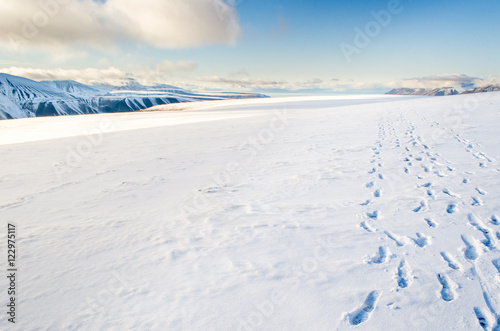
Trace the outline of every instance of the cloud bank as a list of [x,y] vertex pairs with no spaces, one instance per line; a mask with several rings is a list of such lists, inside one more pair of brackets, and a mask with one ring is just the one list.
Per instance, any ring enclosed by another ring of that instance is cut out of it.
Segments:
[[463,84],[481,87],[489,85],[496,85],[500,84],[500,77],[490,77],[486,79],[470,76],[463,74],[444,74],[430,76],[404,79],[385,82],[358,82],[333,79],[326,81],[319,79],[311,79],[307,81],[299,81],[293,82],[278,80],[266,80],[247,78],[239,79],[235,78],[211,77],[200,77],[196,79],[205,85],[215,88],[215,86],[223,86],[227,89],[276,90],[298,91],[317,90],[341,92],[347,91],[366,90],[379,90],[381,91],[396,88],[422,88],[429,89],[447,87],[454,87],[459,88]]
[[467,75],[461,74],[444,74],[442,75],[437,75],[422,77],[405,79],[403,80],[389,82],[385,84],[385,87],[396,88],[425,88],[429,89],[433,88],[450,87],[455,87],[459,86],[463,84],[477,84],[482,85],[484,80],[478,77],[472,77]]
[[24,0],[20,1],[8,0],[0,0],[0,44],[13,49],[38,49],[42,50],[63,49],[77,45],[109,50],[123,42],[130,42],[162,48],[183,48],[200,46],[213,43],[230,44],[235,42],[241,33],[235,8],[232,4],[222,0],[98,0]]
[[22,77],[38,81],[45,80],[74,80],[84,84],[106,84],[119,86],[128,83],[131,78],[144,85],[150,85],[169,82],[169,76],[174,73],[191,71],[197,67],[197,63],[190,61],[180,61],[174,62],[165,60],[154,68],[144,68],[134,73],[129,73],[115,67],[111,67],[104,69],[89,68],[83,69],[64,69],[60,68],[46,69],[19,67],[0,68],[0,72]]
[[119,86],[128,83],[132,79],[143,85],[165,84],[171,84],[199,90],[215,90],[285,92],[318,92],[322,93],[339,92],[374,91],[383,92],[395,88],[423,88],[458,87],[462,84],[470,84],[480,88],[489,85],[500,85],[500,77],[493,76],[485,79],[459,74],[448,74],[398,80],[379,83],[347,81],[335,78],[326,80],[316,78],[303,81],[291,81],[253,78],[244,70],[230,75],[226,78],[217,76],[206,76],[189,78],[185,76],[181,82],[171,80],[177,74],[184,75],[196,69],[197,63],[190,61],[178,61],[174,62],[166,60],[153,67],[144,67],[132,73],[113,67],[102,69],[89,68],[83,69],[64,69],[60,68],[46,69],[19,67],[0,68],[0,72],[36,80],[74,80],[86,84],[106,84]]

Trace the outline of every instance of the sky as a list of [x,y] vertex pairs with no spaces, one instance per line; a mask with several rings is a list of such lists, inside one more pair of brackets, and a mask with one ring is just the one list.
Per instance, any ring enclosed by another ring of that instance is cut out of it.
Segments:
[[496,0],[470,1],[380,0],[308,0],[71,0],[0,0],[0,72],[17,75],[36,80],[61,80],[70,79],[85,83],[125,84],[130,78],[147,85],[162,83],[198,90],[239,90],[271,93],[376,93],[399,87],[429,88],[470,84],[483,85],[500,83],[500,33],[500,2]]

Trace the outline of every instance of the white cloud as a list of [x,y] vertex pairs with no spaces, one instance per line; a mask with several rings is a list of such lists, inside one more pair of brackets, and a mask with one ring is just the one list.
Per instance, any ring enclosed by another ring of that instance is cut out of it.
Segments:
[[234,77],[228,78],[216,77],[199,77],[196,79],[207,87],[214,89],[257,90],[279,90],[296,91],[319,90],[337,92],[360,90],[378,90],[382,91],[394,88],[426,88],[457,87],[461,84],[473,84],[477,86],[495,85],[500,84],[500,77],[492,77],[485,79],[470,76],[462,74],[445,74],[431,76],[398,80],[386,82],[365,82],[345,81],[337,79],[333,79],[326,81],[317,78],[304,81],[297,81],[293,82],[276,80],[267,80],[246,78],[238,79]]
[[127,73],[119,69],[112,67],[105,69],[97,69],[93,68],[81,69],[63,69],[59,68],[51,69],[41,69],[17,67],[6,68],[0,69],[1,72],[38,81],[45,80],[74,80],[86,84],[101,83],[115,85],[113,84],[121,85],[129,77]]
[[438,75],[406,79],[384,83],[382,86],[392,88],[429,88],[454,87],[459,86],[462,84],[469,84],[480,83],[482,79],[462,74],[445,74],[441,75]]
[[196,62],[190,61],[179,61],[173,62],[168,60],[164,60],[163,62],[158,65],[156,70],[159,72],[166,73],[177,71],[189,71],[194,70],[197,66]]
[[212,85],[209,87],[230,87],[239,89],[241,88],[245,89],[250,88],[278,88],[283,85],[288,83],[282,81],[270,80],[255,79],[245,78],[241,79],[235,78],[226,78],[215,76],[210,77],[199,77],[195,80]]
[[85,69],[64,69],[60,68],[46,69],[19,67],[0,68],[0,72],[23,77],[37,81],[46,80],[74,80],[86,84],[92,84],[101,83],[113,85],[121,85],[129,81],[131,78],[144,85],[151,85],[159,83],[168,83],[173,73],[190,71],[196,69],[197,63],[190,61],[180,61],[174,62],[165,60],[154,68],[140,68],[134,73],[129,73],[115,67],[110,67],[106,69],[87,68]]
[[482,79],[474,82],[479,86],[496,85],[500,85],[500,77],[496,76],[492,76],[483,80]]
[[212,89],[229,90],[278,90],[291,91],[309,90],[342,91],[354,89],[368,89],[377,88],[374,84],[368,83],[369,84],[363,83],[358,84],[349,82],[347,83],[335,79],[327,81],[317,78],[310,79],[306,81],[288,81],[263,79],[243,78],[239,79],[235,77],[227,78],[214,76],[210,77],[199,77],[195,79],[202,84],[202,86]]
[[367,89],[373,89],[382,88],[381,84],[366,83],[344,82],[338,79],[332,79],[327,81],[317,78],[313,78],[306,81],[290,81],[262,79],[242,78],[226,78],[215,76],[211,77],[199,77],[195,79],[204,86],[212,89],[231,90],[283,90],[292,92],[293,91],[321,90],[325,91],[340,92],[348,90]]
[[131,76],[140,83],[144,85],[151,85],[165,83],[169,83],[172,78],[172,73],[183,72],[187,72],[192,71],[197,68],[197,64],[192,61],[179,61],[173,62],[168,60],[164,60],[163,62],[157,65],[153,68],[141,68]]
[[290,81],[266,79],[254,79],[245,71],[227,78],[216,76],[195,77],[191,79],[186,76],[179,80],[177,74],[184,74],[194,70],[198,65],[193,61],[172,61],[166,60],[153,67],[137,66],[133,74],[114,67],[103,69],[88,68],[84,69],[41,69],[21,67],[0,68],[0,72],[2,72],[35,80],[74,80],[86,84],[92,84],[101,83],[113,85],[123,85],[133,79],[142,85],[151,85],[164,83],[198,90],[253,91],[307,91],[340,92],[360,90],[378,90],[382,91],[400,87],[415,88],[432,88],[457,86],[461,83],[470,83],[478,87],[500,84],[500,77],[493,76],[485,79],[456,74],[432,76],[377,83],[365,82],[345,81],[337,79],[325,80],[314,78],[304,81]]
[[240,34],[240,29],[235,8],[223,0],[111,0],[102,1],[84,0],[0,0],[0,44],[11,48],[44,50],[65,49],[77,46],[89,46],[109,50],[123,42],[131,42],[163,48],[182,48],[199,46],[214,43],[234,43]]

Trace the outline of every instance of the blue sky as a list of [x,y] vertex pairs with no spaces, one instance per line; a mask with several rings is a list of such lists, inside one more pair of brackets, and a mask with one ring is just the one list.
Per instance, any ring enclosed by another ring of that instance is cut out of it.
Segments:
[[[109,0],[98,3],[87,0],[44,0],[58,2],[55,7],[41,8],[38,1],[26,0],[14,6],[10,0],[0,0],[4,9],[0,15],[0,44],[0,71],[26,76],[35,79],[76,79],[88,84],[99,80],[116,81],[130,76],[143,83],[168,83],[199,89],[282,91],[302,91],[314,93],[383,91],[393,87],[431,87],[464,83],[499,82],[500,70],[498,63],[500,52],[500,2],[491,0],[481,1],[364,1],[286,1],[238,0],[228,3],[221,0],[184,0],[182,7],[177,0],[144,0],[141,8],[131,0]],[[15,50],[12,46],[12,33],[23,38],[23,29],[26,20],[38,23],[36,35],[25,39]],[[366,27],[372,27],[368,45],[356,45],[355,38],[359,31],[366,33]],[[382,26],[372,14],[382,12],[389,13],[390,21]],[[352,46],[358,50],[348,56],[344,54],[346,45]],[[399,9],[391,14],[390,7]],[[128,20],[127,26],[119,25]]]

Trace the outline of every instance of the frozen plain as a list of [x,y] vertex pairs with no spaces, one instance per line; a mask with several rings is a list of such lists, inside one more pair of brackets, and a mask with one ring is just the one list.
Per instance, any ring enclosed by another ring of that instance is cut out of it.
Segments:
[[[18,319],[15,326],[9,325],[5,312],[0,315],[0,329],[37,330],[388,330],[447,329],[476,330],[497,328],[500,306],[500,92],[444,97],[363,96],[238,100],[188,105],[184,111],[146,112],[12,120],[0,122],[0,188],[1,252],[6,252],[6,223],[16,223],[18,230]],[[0,288],[7,289],[7,278],[1,277]],[[0,259],[1,269],[6,270],[6,257]]]

